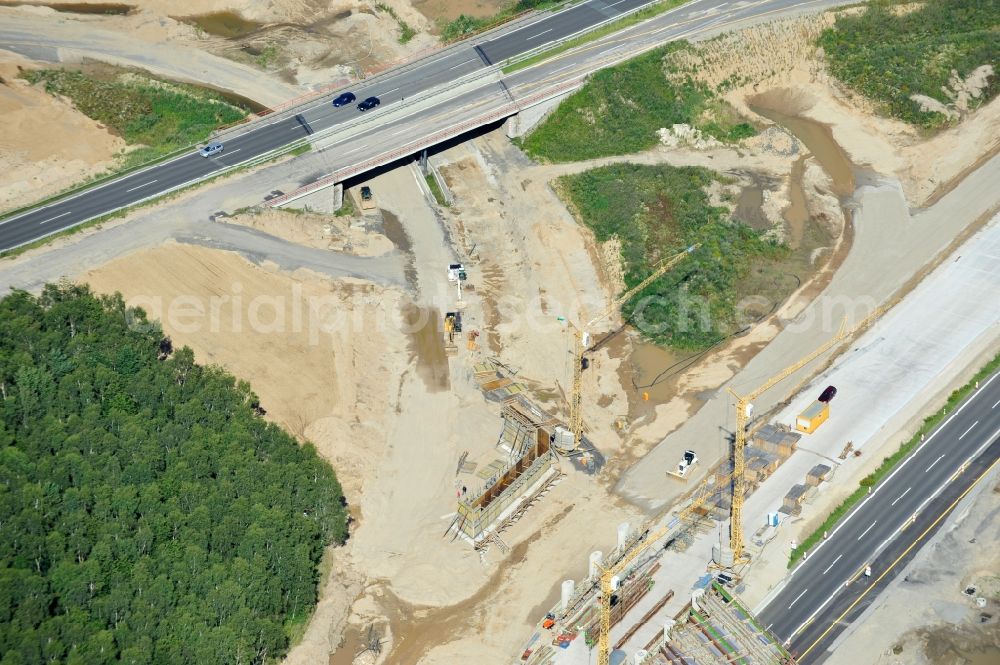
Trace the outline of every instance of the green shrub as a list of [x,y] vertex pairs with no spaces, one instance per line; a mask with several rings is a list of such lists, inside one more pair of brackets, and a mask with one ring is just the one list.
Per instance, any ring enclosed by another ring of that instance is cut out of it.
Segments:
[[523,141],[527,153],[537,159],[555,162],[568,162],[613,155],[627,154],[653,148],[658,142],[657,130],[677,124],[689,124],[722,141],[735,141],[755,133],[751,126],[738,120],[734,112],[706,86],[675,70],[670,61],[670,54],[690,47],[686,42],[674,42],[616,66],[599,71],[579,90],[564,100],[552,114]]
[[617,164],[559,178],[559,187],[565,192],[582,222],[592,229],[600,242],[616,237],[620,240],[626,287],[632,287],[644,279],[659,261],[696,242],[703,247],[623,306],[622,315],[654,342],[689,351],[707,348],[735,330],[737,301],[746,294],[741,281],[756,265],[785,257],[787,249],[766,239],[747,225],[729,220],[727,209],[710,205],[705,188],[721,177],[705,168]]
[[127,81],[120,78],[105,79],[89,76],[78,71],[44,69],[25,72],[24,76],[30,83],[42,83],[49,93],[68,97],[82,113],[103,124],[129,144],[147,146],[143,153],[129,158],[146,160],[201,141],[220,126],[236,122],[246,115],[245,111],[229,104],[218,93],[185,85],[167,85],[134,74]]
[[838,16],[834,27],[824,31],[819,40],[833,75],[854,89],[878,103],[885,114],[925,127],[936,127],[949,122],[944,114],[921,111],[919,104],[910,98],[914,94],[929,96],[947,105],[951,101],[941,88],[948,87],[952,69],[964,77],[981,65],[992,65],[995,72],[983,94],[975,103],[981,103],[993,98],[1000,90],[1000,4],[995,0],[928,0],[917,10],[901,15],[893,14],[893,3],[878,1],[869,3],[863,14]]

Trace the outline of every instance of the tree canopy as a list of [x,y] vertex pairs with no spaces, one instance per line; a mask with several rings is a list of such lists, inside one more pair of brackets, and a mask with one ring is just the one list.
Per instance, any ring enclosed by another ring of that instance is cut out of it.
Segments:
[[0,665],[23,663],[184,663],[243,664],[272,662],[287,650],[289,629],[307,618],[317,598],[318,563],[325,545],[346,538],[347,520],[341,488],[331,467],[312,449],[260,417],[259,403],[248,385],[216,367],[197,366],[189,348],[173,352],[158,326],[118,297],[96,297],[85,286],[47,286],[38,298],[18,291],[0,300]]

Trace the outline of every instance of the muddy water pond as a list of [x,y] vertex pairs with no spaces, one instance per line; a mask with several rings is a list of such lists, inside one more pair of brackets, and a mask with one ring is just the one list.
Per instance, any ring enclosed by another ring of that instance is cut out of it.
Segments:
[[182,20],[199,28],[209,34],[229,39],[239,39],[247,36],[259,30],[264,24],[246,19],[237,13],[230,11],[223,11],[182,18]]
[[439,392],[450,388],[449,365],[445,347],[441,313],[435,308],[417,306],[411,303],[403,306],[401,312],[402,322],[409,339],[409,348],[416,360],[416,370],[429,392]]
[[855,188],[854,166],[843,149],[834,139],[831,128],[827,125],[778,108],[778,104],[769,104],[770,99],[764,96],[758,96],[750,106],[750,109],[784,127],[797,137],[816,158],[824,170],[832,179],[834,193],[841,198],[850,196]]

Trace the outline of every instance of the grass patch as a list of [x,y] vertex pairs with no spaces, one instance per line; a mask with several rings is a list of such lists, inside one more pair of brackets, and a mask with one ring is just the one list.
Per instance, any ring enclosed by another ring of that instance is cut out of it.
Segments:
[[553,114],[523,140],[523,146],[528,154],[542,161],[567,162],[632,153],[652,148],[658,143],[657,130],[675,124],[688,124],[721,141],[732,142],[755,133],[753,127],[739,119],[735,112],[705,85],[677,69],[670,61],[671,54],[691,47],[684,41],[669,44],[614,67],[599,71],[578,91],[562,102]]
[[407,44],[418,32],[398,15],[392,7],[384,3],[379,2],[374,5],[377,9],[386,13],[396,21],[401,31],[398,40],[399,44]]
[[495,15],[484,17],[474,17],[463,14],[441,27],[441,37],[443,41],[449,42],[461,39],[505,23],[521,13],[533,10],[542,10],[556,7],[565,3],[554,0],[515,0],[506,4]]
[[41,83],[50,94],[68,97],[77,109],[89,117],[101,123],[131,146],[141,146],[125,155],[122,166],[128,168],[191,146],[205,139],[218,127],[243,119],[247,112],[228,103],[217,93],[190,85],[168,84],[137,74],[102,76],[88,75],[81,72],[55,69],[25,71],[22,76],[33,84]]
[[886,457],[877,469],[860,481],[859,487],[831,512],[821,525],[790,553],[789,569],[808,551],[822,539],[823,533],[832,530],[839,521],[843,517],[868,494],[869,488],[875,486],[920,444],[921,438],[930,433],[962,402],[976,389],[976,384],[986,379],[1000,368],[1000,353],[975,374],[965,385],[952,392],[943,409],[925,418],[921,426],[910,440],[901,445],[897,451]]
[[[901,15],[894,13],[894,3],[882,1],[870,2],[863,13],[849,16],[839,15],[833,28],[824,31],[818,43],[823,48],[831,73],[849,86],[879,104],[883,113],[923,127],[934,128],[950,123],[962,114],[962,105],[950,80],[953,69],[963,79],[981,65],[991,65],[995,72],[978,96],[968,99],[967,107],[972,108],[993,98],[1000,90],[1000,4],[994,0],[928,0],[917,10]],[[923,111],[920,103],[912,99],[912,95],[923,95],[943,105],[942,111]]]
[[[656,165],[617,164],[559,178],[557,185],[580,221],[593,230],[598,241],[606,241],[616,236],[620,242],[626,287],[632,287],[645,278],[659,261],[694,243],[703,243],[699,250],[623,306],[622,315],[646,337],[660,344],[687,351],[706,349],[742,327],[738,308],[743,297],[760,295],[765,280],[759,276],[778,269],[791,256],[791,250],[745,224],[731,220],[726,208],[712,205],[705,189],[717,182],[726,183],[720,175],[705,168]],[[785,282],[781,298],[796,286]]]
[[261,49],[260,53],[253,57],[259,67],[263,69],[268,69],[279,60],[280,54],[278,47],[274,45],[269,45]]
[[438,205],[445,207],[450,206],[435,176],[431,173],[426,173],[425,178],[426,182]]
[[358,211],[354,203],[353,197],[348,195],[348,193],[345,189],[341,207],[333,213],[337,217],[352,217],[356,215]]
[[548,50],[521,61],[514,63],[503,68],[503,72],[507,74],[529,67],[552,58],[558,54],[604,37],[646,20],[652,17],[666,12],[688,2],[690,0],[664,0],[654,5],[643,9],[626,17],[556,46]]

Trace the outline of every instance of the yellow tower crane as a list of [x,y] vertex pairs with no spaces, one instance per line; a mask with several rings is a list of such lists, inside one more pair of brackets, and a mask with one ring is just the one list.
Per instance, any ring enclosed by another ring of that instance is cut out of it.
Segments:
[[849,331],[846,327],[846,318],[842,323],[836,335],[811,353],[773,376],[758,388],[746,395],[740,395],[728,387],[728,392],[736,399],[736,428],[733,452],[733,492],[731,506],[730,543],[734,566],[747,561],[744,551],[742,515],[745,491],[745,448],[747,436],[747,425],[753,401],[774,386],[848,338],[868,327],[886,311],[892,304],[887,304],[876,309]]
[[[598,665],[609,665],[610,655],[611,599],[614,590],[612,584],[613,577],[623,571],[638,556],[648,548],[676,528],[677,522],[669,519],[668,523],[638,543],[616,563],[607,569],[602,569],[600,581],[600,631],[598,641]],[[726,476],[713,483],[706,479],[699,488],[703,493],[677,514],[678,519],[685,519],[712,498],[714,489],[725,485],[732,476]]]
[[569,428],[573,436],[572,447],[560,452],[571,452],[578,447],[582,438],[582,374],[590,336],[589,331],[592,326],[614,313],[624,304],[700,247],[699,242],[671,257],[662,261],[654,271],[637,285],[627,291],[615,300],[609,308],[591,320],[581,329],[574,328],[575,335],[574,368],[569,413]]

